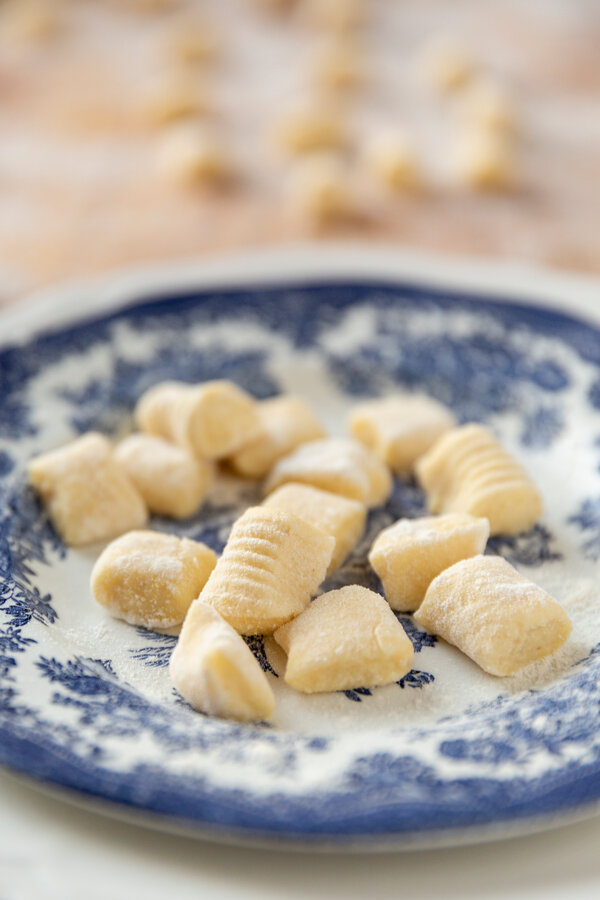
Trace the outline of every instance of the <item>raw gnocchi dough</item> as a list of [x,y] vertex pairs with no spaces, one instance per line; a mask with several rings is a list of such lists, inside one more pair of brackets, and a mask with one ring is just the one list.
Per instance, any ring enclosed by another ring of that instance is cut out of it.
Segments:
[[306,443],[277,462],[266,482],[267,493],[288,482],[303,483],[353,499],[372,507],[384,503],[392,490],[392,480],[388,468],[372,453],[359,442],[351,439],[337,438],[327,438]]
[[160,155],[160,162],[162,170],[175,181],[192,186],[215,186],[224,185],[233,178],[235,167],[227,149],[221,142],[213,131],[193,123],[181,126],[173,130],[165,136]]
[[541,515],[542,501],[539,492],[525,471],[500,444],[489,429],[481,425],[471,424],[447,431],[417,463],[415,469],[418,480],[427,494],[430,511],[434,513],[460,512],[489,519],[491,534],[514,535],[531,528]]
[[182,623],[191,604],[203,588],[216,563],[216,554],[203,543],[167,534],[149,531],[132,531],[109,544],[97,560],[92,572],[91,587],[95,600],[113,615],[135,625],[151,628],[169,629]]
[[112,538],[130,529],[143,527],[147,520],[147,509],[142,497],[121,465],[115,458],[110,442],[101,434],[90,432],[60,448],[37,457],[29,464],[27,477],[42,500],[57,531],[67,545],[78,546]]
[[384,398],[367,401],[356,406],[350,415],[349,424],[351,433],[397,473],[403,475],[408,474],[416,460],[431,447],[438,438],[455,424],[455,419],[447,408],[432,398],[421,395],[394,395]]
[[325,432],[310,405],[302,398],[289,395],[285,395],[262,401],[257,404],[260,421],[260,429],[250,442],[243,445],[231,459],[232,467],[240,474],[248,477],[261,478],[265,476],[277,460],[305,442],[324,437]]
[[306,693],[342,690],[359,687],[368,687],[386,684],[399,680],[410,670],[414,655],[413,647],[402,626],[383,597],[361,586],[352,585],[320,595],[302,614],[276,631],[274,637],[288,655],[284,680],[296,689]]
[[207,714],[244,721],[266,720],[274,711],[274,696],[266,676],[242,637],[224,620],[212,606],[199,599],[193,602],[188,612],[178,642],[170,659],[170,674],[174,685],[179,692],[194,708]]
[[213,474],[213,468],[211,464],[194,456],[190,452],[159,437],[143,434],[133,434],[122,441],[115,449],[115,456],[127,472],[152,513],[180,519],[184,519],[196,513],[202,503]]
[[333,538],[296,516],[273,508],[254,507],[248,509],[234,524],[229,538],[215,569],[200,596],[201,600],[212,605],[235,630],[242,634],[267,634],[297,615],[309,604],[311,598],[324,578],[331,559],[335,543]]
[[407,190],[413,190],[419,187],[423,181],[423,175],[417,153],[410,140],[402,134],[387,132],[372,135],[365,149],[364,156],[365,166],[375,180],[385,189],[394,191]]
[[340,566],[360,539],[364,531],[366,519],[366,508],[364,504],[308,485],[289,483],[279,488],[266,498],[263,505],[296,515],[335,539],[335,545],[332,558],[327,573],[330,574]]
[[222,380],[206,382],[198,385],[191,385],[178,382],[162,382],[144,393],[137,404],[135,415],[137,423],[142,431],[159,436],[192,450],[198,456],[205,459],[217,459],[229,456],[250,440],[260,430],[260,421],[255,402],[251,396],[231,382]]
[[324,151],[336,150],[347,143],[347,131],[339,109],[331,104],[311,103],[307,102],[288,111],[276,125],[276,135],[281,148],[291,154],[303,154]]
[[545,591],[521,575],[505,560],[499,557],[477,556],[460,562],[443,571],[430,585],[415,618],[418,624],[456,646],[490,674],[501,676],[514,674],[526,666],[556,651],[565,643],[571,631],[571,623],[563,608]]
[[504,190],[514,187],[517,181],[517,164],[513,142],[505,135],[492,131],[488,128],[468,128],[458,142],[455,157],[456,176],[459,182],[470,188],[481,190]]
[[413,519],[402,519],[381,532],[373,543],[369,556],[370,565],[381,579],[386,598],[393,610],[414,611],[419,607],[432,580],[442,571],[462,559],[483,553],[489,534],[488,520],[463,514],[450,514],[443,516]]
[[323,226],[354,218],[358,212],[358,206],[352,188],[353,183],[345,161],[329,153],[310,157],[297,166],[291,174],[289,185],[290,204],[293,211],[298,217],[315,226]]

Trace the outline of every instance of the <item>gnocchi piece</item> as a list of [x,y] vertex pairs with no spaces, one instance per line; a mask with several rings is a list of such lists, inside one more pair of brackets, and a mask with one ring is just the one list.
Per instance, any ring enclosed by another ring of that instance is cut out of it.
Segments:
[[517,181],[517,166],[513,143],[506,136],[481,128],[468,130],[459,141],[456,152],[455,162],[456,176],[459,182],[470,188],[481,190],[504,190],[514,187]]
[[308,5],[307,13],[314,25],[338,33],[344,33],[355,29],[361,26],[365,19],[365,5],[364,0],[312,0]]
[[361,50],[354,44],[344,40],[337,40],[323,48],[315,58],[314,65],[314,80],[319,87],[334,92],[351,90],[362,86],[365,80],[365,73]]
[[327,151],[336,150],[346,144],[347,140],[346,129],[337,107],[320,103],[303,105],[289,111],[280,121],[277,126],[276,135],[281,148],[292,154],[300,154],[313,153],[317,151]]
[[294,451],[278,461],[273,468],[266,482],[266,494],[289,482],[302,483],[353,499],[372,507],[383,504],[391,492],[392,480],[388,468],[371,452],[358,441],[341,438],[327,438],[303,444]]
[[255,437],[248,443],[242,446],[231,459],[232,467],[243,476],[258,478],[264,477],[278,459],[305,442],[324,437],[325,432],[309,404],[301,398],[290,395],[284,395],[257,403],[261,426]]
[[189,609],[178,641],[170,660],[170,673],[173,684],[186,701],[205,714],[243,721],[266,720],[274,710],[274,699],[272,690],[265,674],[243,639],[218,613],[213,607],[198,599],[193,602]]
[[169,54],[176,63],[193,65],[212,62],[218,54],[220,49],[220,44],[218,35],[210,23],[192,20],[179,24],[169,37],[167,46]]
[[565,643],[571,631],[571,623],[563,608],[542,589],[521,575],[505,560],[499,557],[477,556],[459,562],[442,572],[430,585],[415,618],[418,624],[456,646],[490,674],[500,676],[512,675],[531,663],[555,652]]
[[382,581],[386,598],[393,610],[414,611],[419,607],[432,580],[442,571],[460,560],[483,553],[489,534],[488,520],[464,514],[449,514],[444,516],[413,519],[402,519],[382,531],[373,543],[369,556],[369,562]]
[[212,605],[235,630],[242,634],[267,634],[299,614],[309,603],[312,596],[325,576],[332,556],[335,540],[295,515],[271,508],[255,507],[249,509],[234,523],[230,536],[216,567],[200,596],[201,600]]
[[22,41],[38,44],[43,44],[55,38],[60,32],[65,24],[56,3],[49,2],[49,0],[19,0],[10,4],[6,4],[4,9],[6,20],[8,35]]
[[115,449],[115,457],[121,464],[144,499],[150,512],[179,519],[185,519],[197,512],[203,500],[212,477],[213,471],[211,464],[199,459],[186,450],[158,437],[144,434],[133,434],[122,441]]
[[216,564],[216,554],[203,543],[172,535],[149,531],[131,531],[109,544],[95,563],[91,578],[91,588],[94,599],[112,615],[132,624],[149,628],[169,629],[182,623],[191,604],[203,588]]
[[477,81],[465,94],[461,108],[464,119],[474,128],[503,133],[511,133],[515,131],[517,126],[517,117],[514,105],[507,93],[500,84],[492,81]]
[[414,655],[413,647],[402,626],[382,597],[362,586],[351,585],[324,594],[315,599],[305,611],[292,621],[277,630],[273,636],[288,655],[284,680],[297,690],[308,693],[343,690],[359,687],[370,687],[396,682],[411,669]]
[[90,432],[56,450],[43,454],[31,461],[28,468],[29,481],[42,500],[56,529],[64,541],[72,547],[109,539],[131,529],[143,527],[147,519],[146,505],[126,472],[115,458],[110,442],[101,434]]
[[178,120],[190,118],[199,115],[205,115],[211,112],[212,108],[205,91],[197,82],[196,78],[180,73],[163,76],[149,86],[142,103],[142,111],[147,122],[153,126],[163,126]]
[[404,190],[414,190],[420,187],[423,182],[423,175],[417,153],[412,143],[406,136],[399,134],[382,132],[373,136],[367,144],[364,154],[364,163],[374,180],[387,190],[399,191]]
[[350,186],[351,181],[345,162],[331,155],[319,155],[307,159],[293,171],[289,187],[290,201],[292,209],[297,216],[311,224],[321,226],[353,219],[358,213],[357,203]]
[[191,385],[178,382],[161,382],[143,394],[136,407],[135,416],[139,428],[147,433],[159,436],[192,450],[198,456],[205,459],[219,459],[231,455],[254,436],[260,428],[260,421],[255,402],[251,396],[230,381],[210,381],[197,385]]
[[363,503],[303,484],[288,483],[277,489],[265,499],[263,505],[296,515],[335,539],[335,545],[332,558],[327,572],[328,576],[341,565],[358,542],[364,532],[366,520],[366,508]]
[[448,37],[436,36],[421,49],[420,56],[420,62],[424,77],[428,84],[440,92],[446,94],[459,91],[470,82],[475,72],[475,66],[468,54],[458,43]]
[[487,518],[490,524],[490,534],[515,535],[532,527],[542,513],[542,499],[537,489],[525,471],[500,444],[488,428],[474,423],[447,431],[416,464],[416,475],[427,496],[430,510],[434,513],[467,513],[473,516]]
[[356,406],[350,415],[349,424],[351,433],[397,473],[403,475],[408,474],[419,457],[428,450],[437,439],[455,424],[455,419],[447,408],[432,398],[420,395],[395,395],[379,399],[367,401]]
[[191,185],[224,185],[233,178],[235,167],[227,149],[214,134],[194,123],[175,129],[165,136],[164,141],[160,149],[159,162],[164,173],[175,181]]

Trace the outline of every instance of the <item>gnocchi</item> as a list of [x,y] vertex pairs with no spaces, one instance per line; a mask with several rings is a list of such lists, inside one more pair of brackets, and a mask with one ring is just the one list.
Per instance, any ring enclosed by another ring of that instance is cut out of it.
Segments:
[[301,219],[314,226],[325,226],[329,224],[338,223],[354,218],[358,211],[357,204],[350,185],[352,184],[346,165],[342,160],[332,155],[317,155],[306,160],[293,171],[288,188],[292,210]]
[[366,520],[366,508],[364,504],[308,485],[289,483],[277,489],[267,497],[262,505],[294,514],[325,533],[334,537],[335,544],[331,561],[327,572],[328,576],[341,565],[360,539],[364,531]]
[[419,187],[423,181],[423,175],[417,153],[409,139],[401,134],[383,132],[372,136],[366,146],[364,153],[364,162],[367,170],[384,189],[395,191],[404,190],[413,190]]
[[489,534],[488,520],[463,514],[450,514],[437,517],[400,520],[380,533],[372,545],[368,560],[382,582],[385,595],[392,609],[403,611],[414,611],[419,607],[432,580],[442,571],[462,559],[483,553]]
[[492,132],[489,128],[468,129],[460,139],[457,146],[455,160],[456,175],[459,182],[471,188],[479,190],[503,190],[515,187],[517,180],[517,166],[513,143],[504,135]]
[[343,146],[347,141],[346,129],[338,108],[327,104],[319,103],[306,103],[287,112],[277,124],[276,133],[279,144],[286,152],[293,154],[302,154],[335,150]]
[[351,439],[327,438],[306,443],[278,461],[273,468],[266,482],[265,489],[267,494],[288,482],[303,483],[353,499],[372,507],[384,503],[392,490],[392,479],[388,468],[372,453],[359,442]]
[[175,129],[166,135],[160,153],[160,164],[163,172],[174,180],[185,184],[211,186],[223,185],[233,178],[235,167],[227,149],[214,134],[194,123]]
[[293,450],[302,443],[323,437],[325,433],[309,404],[301,398],[289,395],[285,395],[263,401],[257,404],[258,413],[260,420],[260,429],[249,443],[243,445],[231,458],[232,467],[243,476],[259,478],[264,477],[279,458]]
[[200,596],[201,601],[211,604],[235,630],[243,634],[268,634],[304,610],[326,574],[333,552],[335,540],[299,517],[273,508],[255,507],[247,510],[234,524],[223,553]]
[[57,531],[67,545],[78,546],[109,539],[131,529],[142,527],[146,522],[148,513],[143,499],[126,472],[115,457],[110,442],[99,433],[89,432],[61,448],[39,456],[31,461],[28,468],[29,481],[42,500]]
[[564,609],[545,591],[521,575],[505,560],[499,557],[476,556],[457,563],[444,571],[429,586],[424,600],[414,616],[418,624],[455,645],[488,673],[498,676],[508,676],[516,673],[526,666],[556,651],[565,643],[571,631],[571,623]]
[[148,390],[140,399],[136,407],[135,416],[138,425],[143,432],[159,436],[190,449],[201,458],[217,459],[229,456],[252,438],[260,429],[260,421],[255,402],[247,393],[231,382],[222,380],[193,385],[176,382],[163,382]]
[[266,720],[274,711],[274,696],[268,681],[259,664],[242,638],[218,613],[212,606],[199,599],[193,602],[189,609],[178,641],[170,660],[170,673],[173,684],[182,696],[196,709],[210,715],[245,721]]
[[109,544],[95,563],[91,578],[91,589],[95,600],[111,614],[132,624],[152,628],[168,629],[181,624],[192,602],[200,593],[216,564],[216,555],[208,546],[196,541],[151,531],[131,531]]
[[532,527],[542,514],[542,501],[539,492],[525,471],[500,444],[488,428],[477,424],[470,424],[447,431],[416,464],[416,476],[427,495],[430,510],[434,513],[460,512],[489,519],[491,534],[515,535]]
[[435,441],[455,424],[455,419],[448,409],[432,398],[420,395],[396,395],[367,401],[355,407],[349,418],[349,427],[352,434],[374,453],[395,472],[402,475],[408,474],[419,457],[428,450]]
[[284,679],[289,685],[304,693],[312,693],[382,685],[399,680],[410,670],[414,655],[413,647],[402,626],[384,599],[379,595],[359,585],[352,585],[323,594],[314,600],[307,609],[292,621],[276,630],[274,638],[288,655]]
[[135,433],[122,441],[115,449],[115,457],[127,472],[133,483],[144,499],[151,513],[184,519],[196,513],[204,498],[214,470],[211,464],[194,456],[188,451],[156,436]]

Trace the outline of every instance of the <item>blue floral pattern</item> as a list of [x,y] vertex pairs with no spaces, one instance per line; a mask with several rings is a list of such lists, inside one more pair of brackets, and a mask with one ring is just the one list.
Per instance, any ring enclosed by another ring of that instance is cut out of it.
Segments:
[[[303,730],[240,726],[196,714],[171,691],[165,671],[176,639],[133,628],[124,652],[70,652],[54,635],[71,627],[70,611],[47,574],[68,569],[72,560],[22,476],[28,459],[58,440],[92,428],[116,434],[128,429],[134,401],[147,386],[163,379],[231,378],[262,398],[280,391],[281,346],[308,373],[317,359],[337,392],[349,399],[382,393],[397,387],[425,391],[451,406],[460,421],[481,420],[505,431],[533,462],[554,451],[573,421],[573,396],[592,417],[599,408],[600,334],[590,325],[547,310],[403,284],[326,284],[170,295],[49,332],[0,353],[0,760],[35,776],[239,838],[257,833],[285,838],[411,841],[417,835],[551,814],[600,800],[600,705],[596,696],[600,667],[600,643],[589,647],[571,669],[539,688],[513,693],[498,687],[498,696],[409,729],[393,723],[375,739],[368,754],[333,727]],[[594,564],[600,557],[600,492],[592,466],[589,492],[574,495],[564,513],[515,538],[494,538],[488,547],[517,565],[541,570],[570,563],[598,577]],[[447,685],[440,642],[398,614],[422,664],[386,690],[391,710],[419,708]],[[424,497],[416,483],[398,480],[387,505],[370,513],[365,537],[325,588],[356,582],[381,590],[365,559],[374,535],[400,517],[424,514]],[[153,527],[201,539],[220,552],[240,508],[259,501],[258,486],[233,480],[223,496],[211,497],[199,516],[182,523],[155,517]],[[379,701],[378,689],[358,687],[330,697],[332,722],[339,711],[369,717]],[[246,640],[274,687],[281,687],[260,637]],[[343,344],[344,325],[354,312],[370,322]],[[579,435],[593,458],[600,420]],[[241,322],[244,346],[230,340],[221,323]],[[57,411],[52,424],[37,414],[40,396]],[[76,358],[81,375],[76,382],[60,368]],[[161,689],[155,696],[143,687],[150,676]]]

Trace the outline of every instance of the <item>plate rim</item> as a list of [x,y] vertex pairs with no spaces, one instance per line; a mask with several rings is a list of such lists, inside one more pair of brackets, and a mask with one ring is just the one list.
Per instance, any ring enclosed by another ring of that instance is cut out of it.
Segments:
[[[600,279],[557,274],[541,269],[494,263],[473,263],[411,253],[398,254],[396,249],[343,244],[278,248],[210,261],[201,260],[137,267],[86,281],[59,286],[33,295],[27,303],[0,312],[4,332],[0,346],[29,339],[41,333],[90,321],[101,314],[160,299],[166,291],[175,295],[190,290],[230,289],[288,284],[365,281],[387,283],[402,279],[406,284],[460,291],[465,296],[480,291],[485,293],[478,301],[494,301],[558,312],[596,326],[600,323]],[[542,816],[443,829],[419,832],[421,840],[412,840],[406,832],[359,837],[341,834],[331,850],[360,849],[369,850],[445,846],[471,842],[474,826],[485,841],[518,835],[595,815],[588,804]],[[307,841],[308,835],[286,835],[286,840],[259,839],[259,843],[284,848]],[[74,791],[92,802],[94,795],[52,779],[46,782],[61,790]],[[98,801],[128,811],[128,803],[98,793]],[[209,837],[210,823],[191,822],[190,827],[201,837]],[[230,834],[234,843],[252,843],[252,830]],[[170,818],[140,806],[135,812],[155,819]],[[329,839],[316,833],[308,842],[312,849]],[[41,776],[28,774],[35,781]]]

